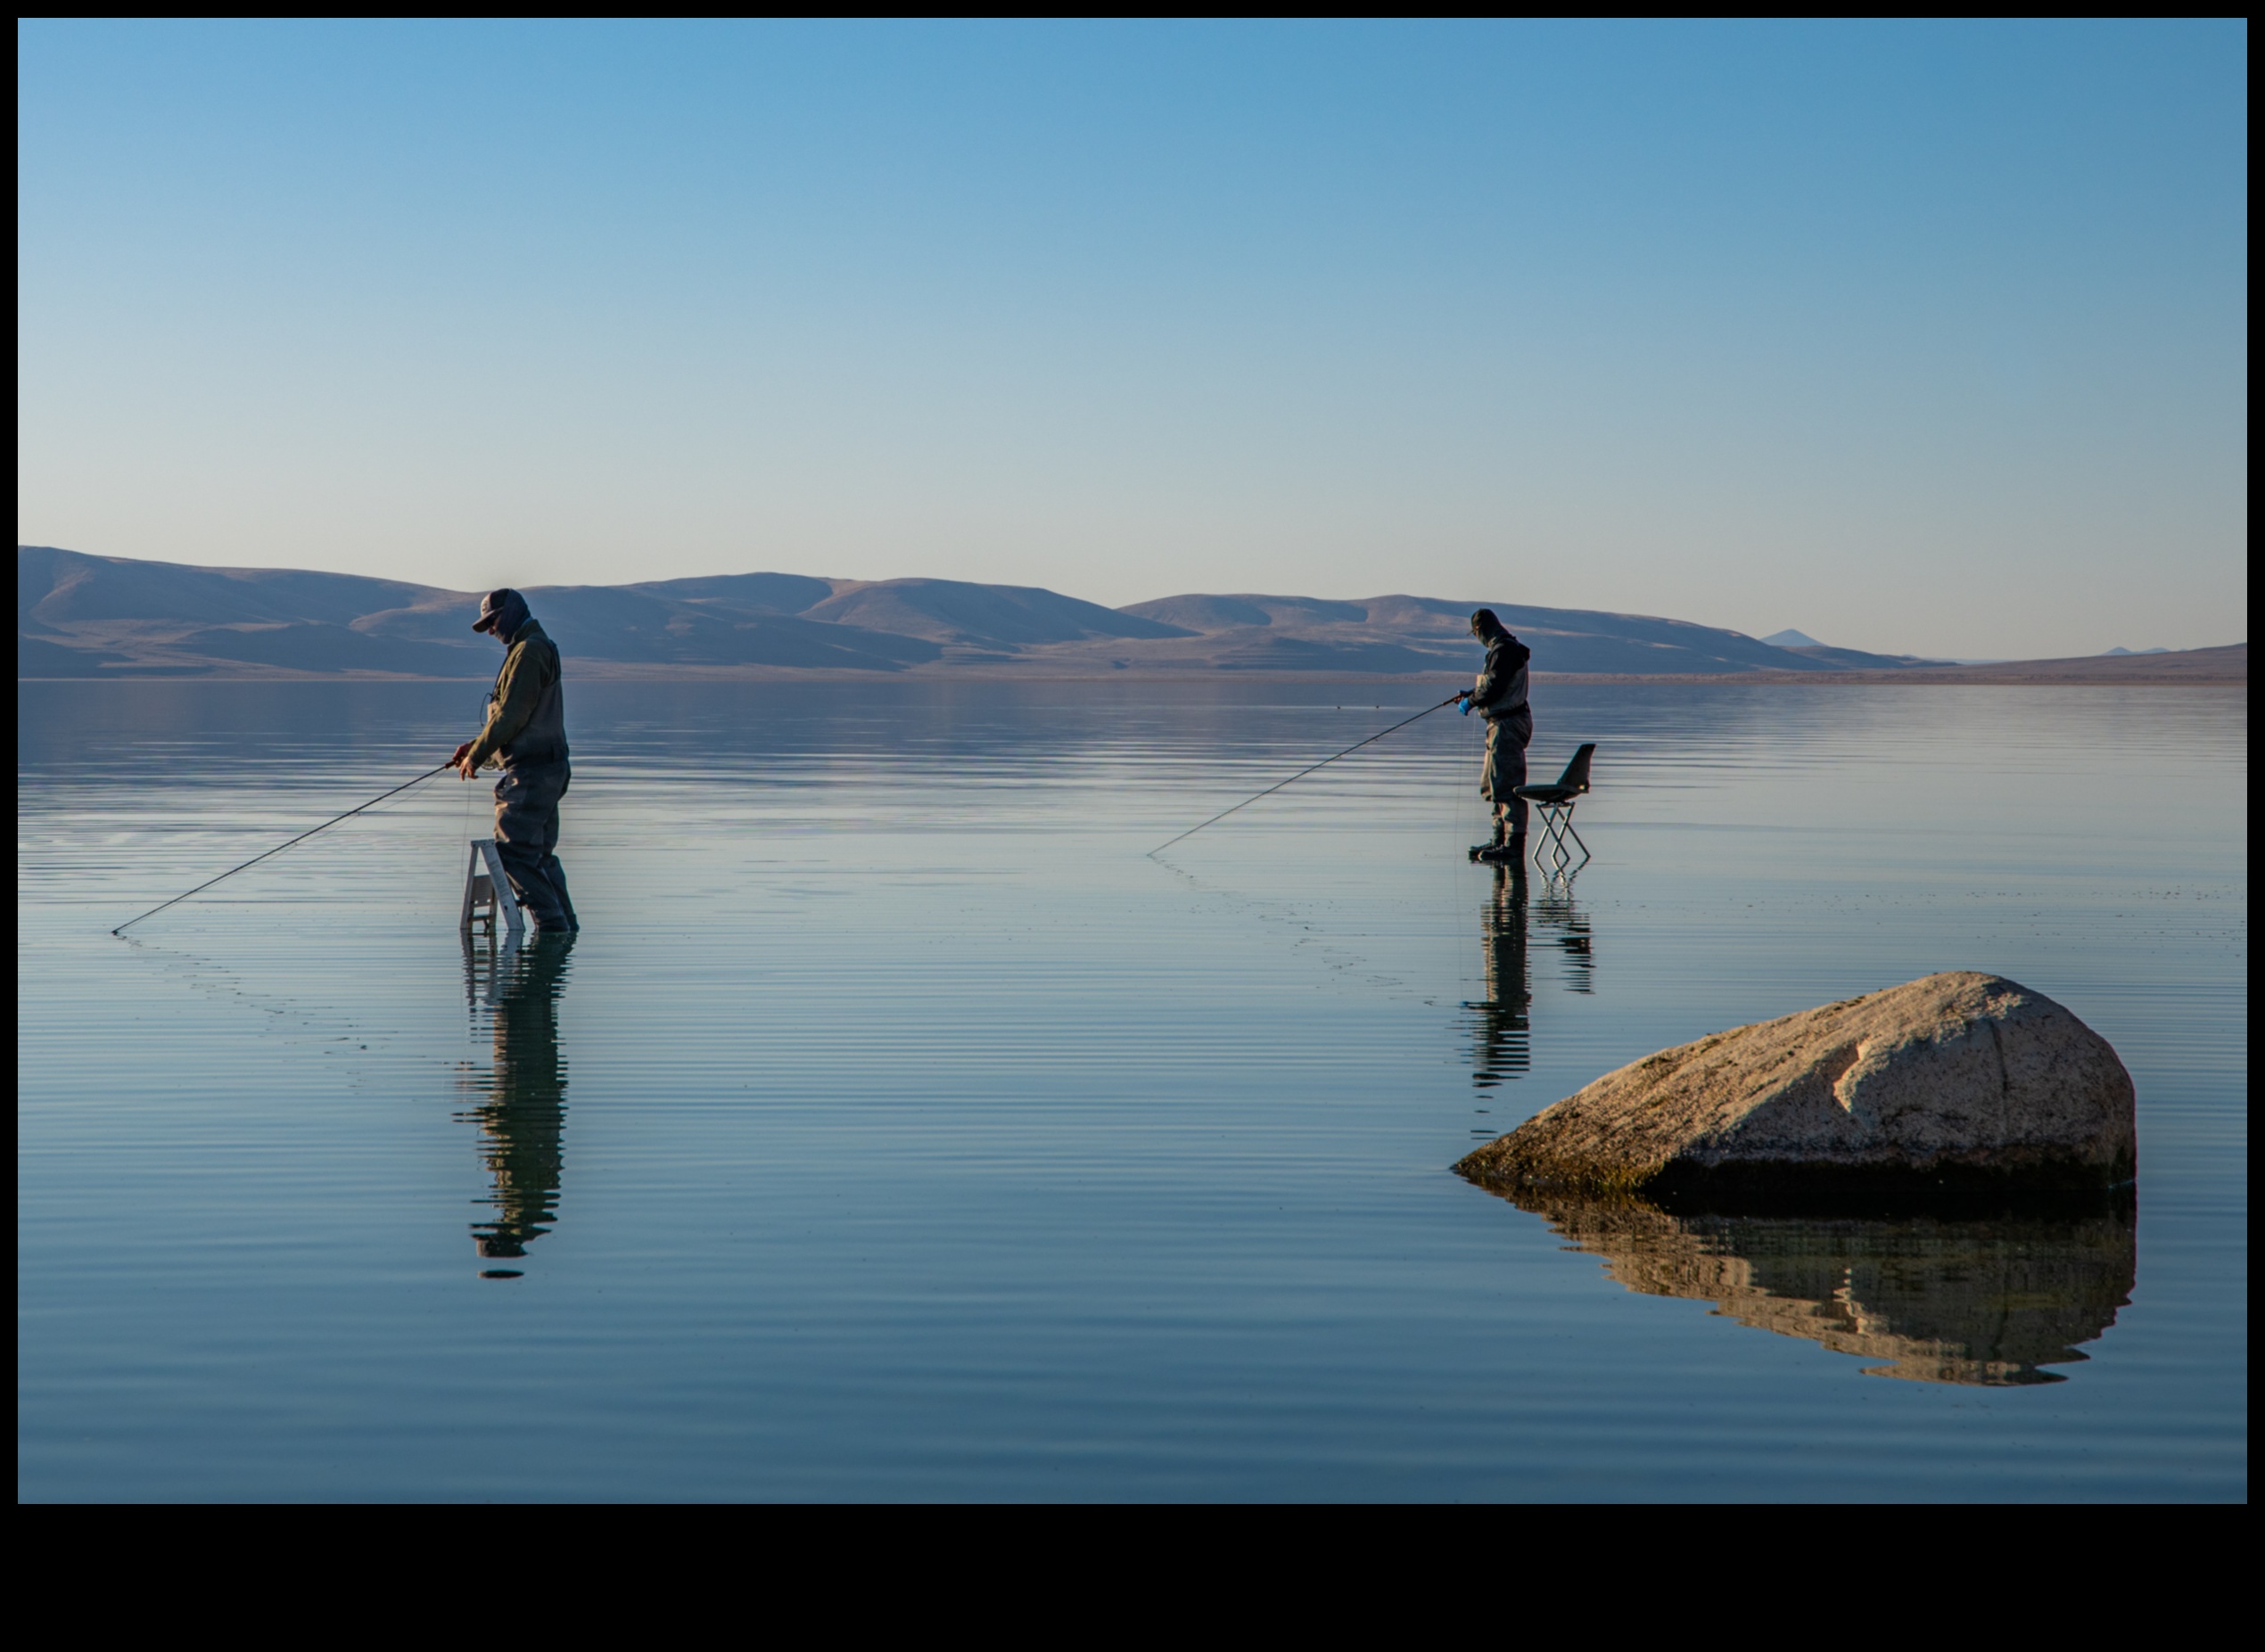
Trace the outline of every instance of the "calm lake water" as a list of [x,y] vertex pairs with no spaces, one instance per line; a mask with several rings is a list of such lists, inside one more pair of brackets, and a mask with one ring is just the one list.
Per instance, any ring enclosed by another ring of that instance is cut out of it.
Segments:
[[[474,725],[478,685],[20,685],[19,898],[20,1494],[26,1499],[2241,1499],[2246,1496],[2246,690],[1554,687],[1537,694],[1536,777],[1594,739],[1596,789],[1577,818],[1596,858],[1573,878],[1510,881],[1464,859],[1482,833],[1474,720],[1445,711],[1168,851],[1164,838],[1433,697],[1414,688],[1275,684],[605,685],[569,682],[576,769],[561,849],[587,928],[572,946],[466,947],[456,927],[468,838],[486,833],[486,789],[443,777],[112,940],[111,925],[440,759]],[[2114,1043],[2137,1081],[2141,1164],[2135,1212],[1924,1212],[1829,1220],[1513,1205],[1452,1175],[1458,1156],[1605,1071],[1666,1045],[1951,967],[1998,971],[2062,1000]]]

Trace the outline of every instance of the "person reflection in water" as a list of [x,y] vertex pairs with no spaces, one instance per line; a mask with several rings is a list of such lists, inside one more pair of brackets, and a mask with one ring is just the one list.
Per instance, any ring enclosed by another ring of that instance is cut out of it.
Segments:
[[1526,869],[1522,862],[1495,867],[1491,897],[1481,916],[1486,1000],[1464,1005],[1474,1017],[1472,1059],[1474,1085],[1482,1089],[1495,1087],[1530,1068],[1530,1019],[1531,989],[1528,959]]
[[1522,864],[1495,865],[1489,898],[1481,913],[1485,999],[1463,1005],[1472,1018],[1471,1058],[1474,1087],[1484,1091],[1520,1077],[1531,1068],[1532,942],[1537,934],[1555,942],[1565,990],[1585,996],[1594,991],[1594,956],[1590,920],[1574,901],[1570,877],[1544,878],[1530,901],[1528,868]]
[[[567,1071],[559,1048],[557,1014],[574,938],[568,934],[539,934],[524,946],[507,946],[499,953],[466,942],[467,985],[476,1015],[489,1015],[494,1058],[489,1073],[466,1077],[464,1087],[480,1099],[461,1117],[478,1125],[482,1134],[482,1155],[493,1186],[494,1218],[472,1226],[479,1254],[486,1259],[516,1259],[554,1223],[563,1170],[563,1130]],[[481,993],[482,974],[488,978],[488,992]]]

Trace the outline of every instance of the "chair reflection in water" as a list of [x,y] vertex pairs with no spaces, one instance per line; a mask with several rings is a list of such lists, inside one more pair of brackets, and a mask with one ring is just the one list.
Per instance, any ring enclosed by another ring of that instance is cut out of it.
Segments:
[[[1561,874],[1586,865],[1592,856],[1572,825],[1573,810],[1579,797],[1590,791],[1590,770],[1595,743],[1581,744],[1556,783],[1515,787],[1515,795],[1531,804],[1539,817],[1544,841],[1534,850],[1536,865],[1542,866],[1546,856],[1548,867]],[[1573,846],[1578,846],[1578,860],[1574,859]]]
[[1492,1089],[1520,1076],[1531,1068],[1531,1009],[1533,999],[1530,949],[1537,932],[1553,941],[1563,961],[1563,983],[1567,991],[1586,995],[1594,992],[1594,940],[1589,919],[1573,900],[1573,875],[1547,875],[1530,883],[1525,867],[1496,866],[1489,896],[1481,912],[1482,958],[1486,999],[1462,1006],[1471,1017],[1472,1083],[1479,1089]]
[[554,1223],[562,1176],[566,1064],[559,1048],[557,1014],[572,946],[572,935],[541,936],[523,944],[515,936],[500,947],[464,935],[467,994],[475,1025],[482,1015],[489,1020],[494,1057],[487,1073],[467,1072],[459,1087],[474,1102],[460,1116],[482,1130],[482,1155],[493,1188],[487,1200],[496,1213],[471,1229],[482,1258],[516,1259]]
[[1554,933],[1555,943],[1564,963],[1564,985],[1569,992],[1591,996],[1594,990],[1594,937],[1589,918],[1573,899],[1576,870],[1542,875],[1537,881],[1531,909],[1533,927]]

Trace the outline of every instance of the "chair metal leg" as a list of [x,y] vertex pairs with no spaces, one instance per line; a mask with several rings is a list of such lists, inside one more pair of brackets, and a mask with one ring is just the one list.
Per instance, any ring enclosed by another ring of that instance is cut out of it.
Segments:
[[[1572,826],[1570,804],[1544,804],[1536,806],[1544,828],[1544,842],[1536,851],[1536,859],[1538,865],[1545,855],[1558,874],[1586,865],[1593,856]],[[1580,851],[1577,862],[1567,841],[1569,836]]]
[[1580,859],[1576,867],[1584,866],[1594,857],[1572,824],[1572,805],[1569,805],[1564,809],[1563,829],[1564,834],[1569,836],[1580,851]]
[[468,935],[475,925],[482,926],[493,936],[499,914],[515,941],[522,935],[525,922],[494,841],[478,838],[470,842],[470,859],[460,911],[460,930]]
[[1546,859],[1561,871],[1570,857],[1563,845],[1558,810],[1552,805],[1540,805],[1537,810],[1544,830],[1542,843],[1536,846],[1536,859],[1538,864]]

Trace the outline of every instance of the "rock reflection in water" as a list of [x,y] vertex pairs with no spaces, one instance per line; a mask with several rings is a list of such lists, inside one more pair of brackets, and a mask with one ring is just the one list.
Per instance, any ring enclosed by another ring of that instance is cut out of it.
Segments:
[[1525,866],[1497,867],[1481,920],[1485,999],[1462,1006],[1470,1017],[1473,1086],[1485,1090],[1520,1076],[1530,1068],[1532,984],[1528,947],[1536,933],[1553,942],[1563,961],[1566,990],[1585,995],[1594,991],[1594,958],[1590,920],[1574,901],[1572,876],[1560,875],[1530,881]]
[[1579,1249],[1602,1257],[1610,1276],[1635,1293],[1707,1300],[1742,1325],[1816,1341],[1834,1351],[1879,1361],[1864,1374],[1946,1384],[2019,1385],[2066,1380],[2040,1368],[2086,1360],[2077,1345],[2099,1338],[2128,1302],[2136,1275],[2135,1209],[2128,1188],[2089,1207],[1869,1216],[1677,1214],[1637,1199],[1599,1200],[1520,1191],[1512,1201],[1540,1216]]
[[482,1258],[515,1259],[554,1222],[562,1177],[565,1064],[559,1048],[557,1014],[573,942],[571,933],[496,947],[465,937],[466,993],[475,1021],[485,1015],[492,1033],[493,1061],[487,1073],[468,1072],[460,1087],[474,1104],[458,1116],[476,1124],[482,1133],[482,1155],[492,1181],[493,1220],[474,1224],[472,1230]]

